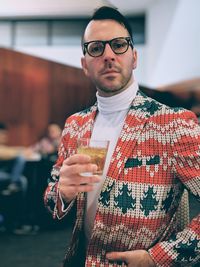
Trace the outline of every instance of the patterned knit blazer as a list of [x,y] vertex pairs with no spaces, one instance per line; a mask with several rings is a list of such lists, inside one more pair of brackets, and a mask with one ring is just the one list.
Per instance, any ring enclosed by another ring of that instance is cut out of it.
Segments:
[[[177,210],[185,187],[198,198],[200,197],[200,128],[196,116],[191,112],[182,108],[171,108],[150,98],[138,91],[126,116],[124,124],[112,157],[105,181],[100,194],[91,239],[87,249],[85,267],[110,267],[125,266],[121,262],[109,262],[105,257],[106,252],[113,251],[127,251],[139,249],[145,249],[150,253],[157,266],[163,267],[176,266],[191,266],[200,259],[200,217],[195,217],[184,230],[178,229],[177,220]],[[52,176],[45,194],[45,203],[55,216],[60,219],[67,214],[71,207],[76,208],[76,220],[70,245],[66,254],[64,266],[71,267],[70,263],[78,254],[78,250],[83,249],[84,244],[80,243],[80,236],[82,235],[86,200],[86,193],[80,193],[76,200],[72,201],[65,211],[57,187],[59,176],[59,170],[64,159],[75,152],[77,137],[90,137],[97,112],[97,104],[90,108],[75,114],[68,118],[63,131],[58,160],[53,168]]]

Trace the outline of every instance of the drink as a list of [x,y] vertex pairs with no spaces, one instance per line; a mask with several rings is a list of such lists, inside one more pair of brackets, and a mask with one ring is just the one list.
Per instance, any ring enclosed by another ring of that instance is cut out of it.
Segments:
[[[90,156],[91,158],[91,162],[97,165],[98,169],[97,170],[94,174],[101,175],[103,174],[103,171],[107,153],[109,141],[93,140],[92,140],[85,138],[80,138],[82,139],[78,139],[78,143],[77,152],[79,154],[85,154]],[[81,175],[92,175],[92,173],[85,173]]]

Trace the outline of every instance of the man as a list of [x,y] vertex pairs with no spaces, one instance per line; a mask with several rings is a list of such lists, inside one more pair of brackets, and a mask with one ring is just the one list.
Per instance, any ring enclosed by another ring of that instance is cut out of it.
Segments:
[[5,124],[4,123],[0,123],[0,146],[1,150],[0,161],[0,182],[4,180],[4,179],[9,181],[9,183],[6,189],[1,192],[1,194],[6,195],[10,195],[13,193],[19,192],[20,191],[24,191],[26,187],[24,177],[22,176],[25,166],[25,160],[21,155],[16,153],[17,152],[12,150],[14,149],[8,147],[7,145],[8,139],[8,130]]
[[[167,107],[144,95],[139,90],[132,71],[137,67],[137,53],[133,45],[131,29],[125,18],[115,9],[108,7],[102,7],[96,11],[86,28],[82,41],[83,51],[82,65],[85,73],[94,83],[97,89],[97,104],[86,110],[73,115],[67,119],[63,133],[58,159],[52,171],[52,178],[46,191],[45,202],[49,209],[60,219],[68,213],[70,209],[76,209],[76,219],[72,239],[64,261],[64,266],[95,266],[108,267],[126,266],[130,267],[177,266],[185,266],[196,263],[199,258],[200,229],[199,218],[195,218],[184,231],[178,231],[177,218],[177,210],[185,186],[196,196],[200,196],[200,128],[193,113],[187,110]],[[80,176],[81,172],[95,172],[97,166],[90,163],[90,156],[75,154],[77,137],[90,137],[94,139],[111,140],[105,166],[103,177],[96,176],[86,177]]]
[[0,210],[4,219],[4,223],[3,228],[9,232],[17,234],[25,234],[28,232],[24,230],[24,219],[25,199],[27,191],[27,179],[23,175],[24,170],[26,161],[16,150],[11,147],[7,146],[8,140],[8,129],[4,123],[0,123]]
[[35,153],[33,152],[39,153],[44,156],[49,155],[56,153],[57,153],[59,142],[60,144],[60,140],[62,131],[59,125],[52,123],[53,124],[49,124],[47,128],[47,132],[45,136],[40,140],[34,144],[28,149],[30,149],[30,153]]

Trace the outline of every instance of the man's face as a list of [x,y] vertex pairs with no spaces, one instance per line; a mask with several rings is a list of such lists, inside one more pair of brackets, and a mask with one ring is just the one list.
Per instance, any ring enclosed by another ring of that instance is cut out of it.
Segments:
[[55,140],[60,138],[61,136],[61,130],[59,126],[55,124],[51,124],[50,126],[49,124],[48,131],[48,135],[50,139]]
[[0,145],[6,145],[8,140],[8,131],[4,129],[0,129]]
[[[109,44],[106,44],[104,52],[102,56],[96,57],[92,57],[86,52],[85,56],[81,60],[83,69],[86,75],[93,81],[97,88],[99,95],[104,96],[111,96],[119,93],[125,90],[133,81],[133,75],[132,70],[136,68],[137,62],[137,54],[135,50],[133,51],[130,45],[128,49],[124,54],[115,54],[112,50]],[[90,22],[87,27],[85,33],[84,38],[84,42],[87,42],[97,40],[107,41],[119,37],[129,37],[128,31],[122,25],[117,22],[113,20],[96,20]]]

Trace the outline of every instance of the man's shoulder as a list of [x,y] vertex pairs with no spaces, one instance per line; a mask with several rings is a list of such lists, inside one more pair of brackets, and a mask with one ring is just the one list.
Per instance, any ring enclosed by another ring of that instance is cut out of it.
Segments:
[[151,97],[146,95],[146,94],[139,90],[137,95],[143,99],[142,106],[140,103],[140,108],[142,108],[148,112],[150,116],[151,115],[154,116],[173,115],[177,115],[177,117],[181,117],[190,116],[195,117],[195,114],[191,111],[184,108],[180,106],[176,106],[176,107],[168,105],[157,100]]
[[66,119],[66,123],[70,123],[74,121],[79,122],[83,120],[83,119],[87,119],[87,116],[88,118],[91,114],[92,113],[96,111],[97,107],[96,102],[95,104],[89,107],[75,113],[71,115]]

